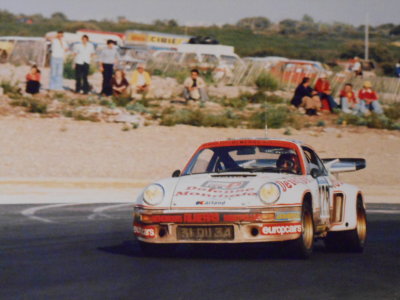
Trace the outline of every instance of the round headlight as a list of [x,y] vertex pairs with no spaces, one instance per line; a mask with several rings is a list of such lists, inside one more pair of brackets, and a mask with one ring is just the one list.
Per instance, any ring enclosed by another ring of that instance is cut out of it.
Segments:
[[152,184],[145,189],[143,193],[143,199],[147,204],[152,205],[156,205],[161,203],[163,199],[164,195],[164,190],[162,186],[158,184]]
[[259,191],[259,196],[260,200],[266,204],[271,204],[275,202],[279,199],[280,195],[280,190],[279,186],[273,183],[267,183],[262,186]]

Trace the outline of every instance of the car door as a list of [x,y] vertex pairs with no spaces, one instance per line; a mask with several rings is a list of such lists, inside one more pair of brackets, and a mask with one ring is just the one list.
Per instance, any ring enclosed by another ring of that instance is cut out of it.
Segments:
[[321,224],[329,224],[330,220],[330,206],[332,191],[332,184],[327,171],[323,163],[316,153],[311,149],[307,147],[302,147],[308,164],[307,169],[307,174],[312,176],[315,180],[319,189],[317,194],[320,211],[319,216]]

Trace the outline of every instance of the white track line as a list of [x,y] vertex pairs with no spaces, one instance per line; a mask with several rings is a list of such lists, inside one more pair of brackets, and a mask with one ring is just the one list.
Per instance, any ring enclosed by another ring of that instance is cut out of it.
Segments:
[[42,210],[55,208],[60,207],[70,206],[86,204],[88,203],[65,203],[63,204],[54,204],[36,207],[29,208],[22,211],[21,210],[21,214],[25,216],[30,219],[42,222],[49,223],[55,223],[55,222],[49,219],[36,216],[35,215],[36,212]]
[[110,216],[106,214],[103,213],[104,211],[109,210],[120,207],[130,206],[134,207],[132,203],[124,203],[122,204],[117,204],[99,207],[98,207],[94,209],[92,214],[88,216],[89,221],[90,220],[93,220],[97,218],[98,217],[110,218]]
[[372,213],[389,214],[400,214],[400,210],[396,209],[391,210],[389,209],[367,209],[367,213]]

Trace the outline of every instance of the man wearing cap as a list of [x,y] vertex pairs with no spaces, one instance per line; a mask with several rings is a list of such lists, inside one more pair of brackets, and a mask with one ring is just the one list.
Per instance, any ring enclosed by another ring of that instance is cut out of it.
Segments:
[[145,67],[143,63],[139,64],[138,64],[137,68],[133,73],[131,79],[131,81],[132,97],[137,98],[147,93],[149,90],[151,83],[151,79],[150,75],[146,70],[145,72]]
[[101,94],[106,96],[110,96],[113,94],[112,83],[111,84],[112,78],[114,65],[116,65],[118,61],[119,57],[118,50],[116,46],[116,42],[112,40],[108,40],[107,45],[101,52],[99,56],[99,68],[103,75],[103,80]]
[[363,85],[363,88],[359,91],[358,96],[358,97],[360,101],[361,108],[361,112],[365,113],[368,109],[378,114],[383,114],[383,111],[381,106],[378,100],[378,96],[376,92],[372,89],[372,85],[370,81],[365,81]]

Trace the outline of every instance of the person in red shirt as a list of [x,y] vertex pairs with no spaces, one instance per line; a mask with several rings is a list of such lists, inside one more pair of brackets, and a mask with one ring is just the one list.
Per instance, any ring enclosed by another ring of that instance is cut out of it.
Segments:
[[33,65],[31,68],[30,72],[26,75],[26,89],[25,91],[30,94],[35,94],[39,93],[40,87],[40,81],[41,75],[40,71],[36,65]]
[[333,109],[337,108],[338,106],[331,95],[331,87],[329,81],[326,76],[326,74],[322,73],[324,74],[321,74],[315,85],[314,89],[318,92],[319,95],[321,100],[322,100],[326,99],[328,102],[330,111],[333,112]]
[[360,110],[360,105],[353,90],[353,87],[351,83],[346,83],[344,87],[341,91],[340,94],[340,98],[341,108],[343,112],[348,113],[358,113]]
[[378,96],[376,92],[372,89],[372,85],[370,81],[365,81],[363,85],[363,88],[359,91],[358,96],[360,100],[361,110],[362,112],[366,112],[368,110],[372,111],[375,113],[379,114],[383,114],[383,110],[378,100]]

